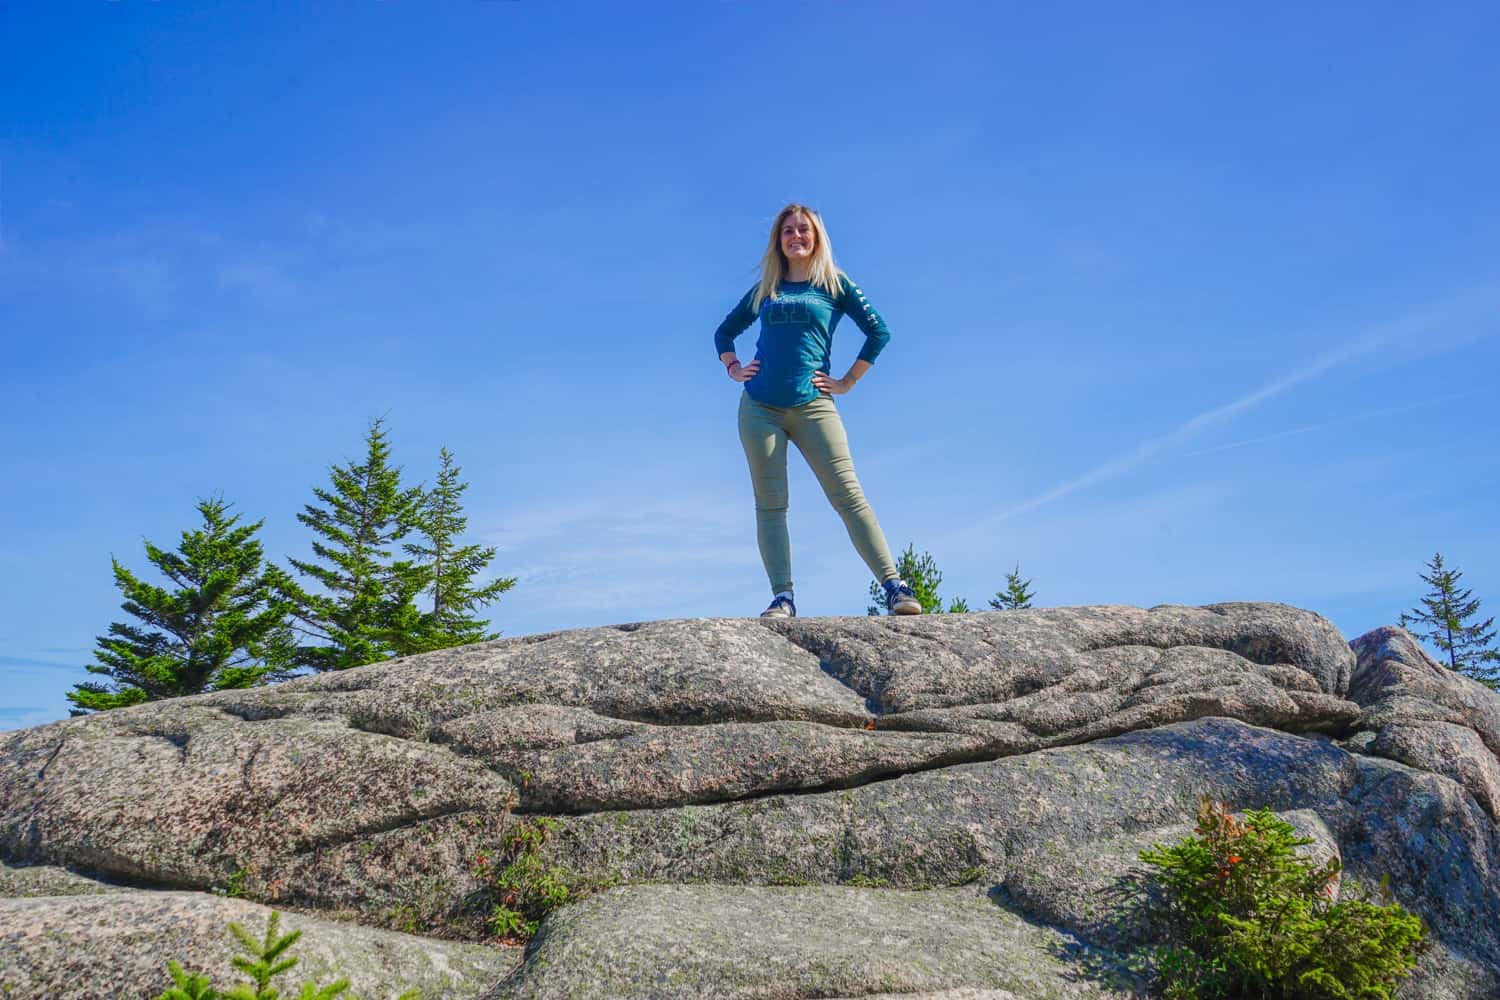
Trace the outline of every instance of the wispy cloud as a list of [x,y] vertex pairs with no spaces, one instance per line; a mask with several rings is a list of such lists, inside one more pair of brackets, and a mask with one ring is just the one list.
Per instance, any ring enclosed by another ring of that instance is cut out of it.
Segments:
[[281,265],[267,260],[239,259],[229,261],[219,269],[219,283],[224,288],[241,291],[260,304],[274,306],[285,306],[295,302],[299,291],[297,283]]
[[595,621],[669,617],[723,589],[726,580],[752,575],[758,563],[745,505],[705,490],[654,494],[633,485],[580,497],[561,497],[495,512],[479,518],[482,538],[501,549],[494,566],[499,574],[518,577],[518,586],[503,598],[495,622],[510,634]]
[[309,258],[306,243],[314,237],[278,242],[251,240],[176,219],[162,219],[127,228],[98,232],[81,237],[48,239],[25,247],[30,277],[50,277],[61,281],[76,293],[103,298],[152,315],[168,315],[180,308],[196,289],[214,286],[243,297],[244,302],[267,308],[284,308],[299,301],[306,289],[296,275]]
[[1487,287],[1450,298],[1418,314],[1378,327],[1244,395],[1192,417],[1167,432],[1145,440],[1076,477],[997,513],[991,520],[1003,520],[1033,511],[1085,488],[1126,474],[1165,453],[1179,448],[1211,428],[1231,422],[1247,412],[1301,384],[1383,350],[1408,347],[1429,350],[1444,340],[1461,342],[1495,332],[1495,322],[1500,313],[1500,303],[1494,287]]
[[0,655],[0,668],[11,668],[53,670],[76,672],[84,669],[82,662],[66,663],[56,661],[6,655]]
[[1323,430],[1352,423],[1419,410],[1429,409],[1435,405],[1480,395],[1481,389],[1442,395],[1427,398],[1419,402],[1396,407],[1383,408],[1346,415],[1338,418],[1258,436],[1247,439],[1195,450],[1185,453],[1184,457],[1204,456]]

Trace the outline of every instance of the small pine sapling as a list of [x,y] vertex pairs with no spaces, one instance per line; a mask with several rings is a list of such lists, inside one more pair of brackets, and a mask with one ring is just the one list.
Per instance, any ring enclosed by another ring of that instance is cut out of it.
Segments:
[[270,988],[270,980],[296,966],[298,958],[281,956],[303,936],[301,930],[295,930],[283,935],[279,934],[279,912],[273,911],[268,920],[264,941],[258,941],[238,923],[231,923],[228,928],[246,954],[232,957],[232,964],[251,979],[254,989],[244,985],[236,987],[226,995],[236,1000],[275,1000],[276,991]]
[[[214,989],[208,976],[189,972],[175,959],[168,961],[168,970],[174,983],[155,1000],[280,1000],[281,992],[272,982],[296,966],[300,960],[287,954],[303,933],[298,929],[283,935],[279,931],[280,913],[273,910],[268,919],[264,940],[258,940],[237,923],[231,923],[228,929],[243,953],[231,958],[232,965],[248,977],[249,982],[238,984],[225,991]],[[295,1000],[358,1000],[350,991],[349,979],[342,977],[324,986],[312,981],[304,983]],[[414,988],[402,993],[398,1000],[420,1000],[421,991]]]
[[1018,562],[1014,569],[1006,575],[1006,589],[998,592],[989,601],[990,608],[997,610],[1015,610],[1033,607],[1034,592],[1030,589],[1031,581],[1022,579]]
[[1439,552],[1428,563],[1429,574],[1418,574],[1432,588],[1420,600],[1422,608],[1401,613],[1399,621],[1403,628],[1423,627],[1417,634],[1443,653],[1450,668],[1494,688],[1500,687],[1500,651],[1493,647],[1496,636],[1493,617],[1477,621],[1481,602],[1472,596],[1472,589],[1459,587],[1461,571],[1446,568]]
[[180,963],[173,959],[168,961],[168,969],[174,985],[158,996],[157,1000],[218,1000],[218,994],[212,988],[208,976],[187,972]]

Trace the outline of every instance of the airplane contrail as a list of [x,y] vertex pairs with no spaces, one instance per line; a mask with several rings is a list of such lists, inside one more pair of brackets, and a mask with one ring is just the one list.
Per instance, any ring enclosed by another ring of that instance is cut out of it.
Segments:
[[1230,402],[1195,415],[1164,434],[1147,439],[1079,476],[999,512],[993,519],[1003,520],[1029,512],[1093,484],[1125,474],[1167,450],[1187,442],[1209,428],[1227,421],[1304,382],[1370,354],[1390,344],[1430,331],[1433,326],[1451,318],[1452,314],[1476,302],[1494,308],[1495,288],[1485,287],[1473,293],[1454,297],[1421,314],[1384,325]]

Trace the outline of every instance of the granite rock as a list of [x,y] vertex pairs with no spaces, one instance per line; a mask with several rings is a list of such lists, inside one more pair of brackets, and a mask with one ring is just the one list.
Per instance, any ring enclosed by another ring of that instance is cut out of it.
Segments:
[[1390,625],[1366,633],[1350,644],[1358,659],[1350,696],[1362,706],[1355,745],[1363,752],[1378,755],[1452,778],[1468,791],[1492,818],[1500,818],[1500,699],[1484,685],[1437,662],[1404,630]]
[[450,939],[482,940],[497,893],[475,870],[520,822],[540,813],[562,821],[542,860],[579,889],[609,887],[555,912],[497,996],[690,995],[693,988],[731,996],[1090,997],[1128,990],[1121,957],[1144,941],[1119,921],[1112,894],[1138,873],[1140,849],[1184,835],[1202,794],[1243,809],[1271,807],[1344,861],[1346,879],[1371,885],[1387,874],[1396,898],[1426,920],[1435,941],[1402,997],[1490,996],[1500,964],[1500,837],[1495,824],[1500,697],[1432,664],[1400,629],[1379,630],[1349,646],[1325,618],[1281,604],[1065,608],[924,617],[650,622],[501,640],[248,690],[174,699],[0,736],[0,895],[11,894],[7,935],[45,911],[95,925],[126,962],[154,967],[254,902],[292,908],[300,921],[329,917],[421,955]]
[[[203,893],[130,891],[97,895],[74,895],[0,900],[0,995],[11,998],[46,997],[50,1000],[98,1000],[102,998],[154,998],[171,985],[166,959],[175,958],[189,971],[210,976],[219,990],[246,980],[230,963],[239,951],[226,927],[234,921],[258,939],[264,935],[271,908]],[[328,984],[347,977],[354,992],[366,1000],[393,997],[411,988],[432,999],[480,997],[515,967],[522,949],[488,947],[395,933],[293,913],[281,913],[280,933],[303,932],[288,954],[299,961],[282,982]]]
[[901,994],[978,988],[1033,1000],[1066,1000],[1130,996],[1134,982],[1126,972],[1065,933],[1036,924],[971,890],[938,890],[926,892],[819,887],[634,886],[599,894],[557,914],[529,949],[526,961],[497,993],[497,1000],[628,1000],[642,998],[796,1000],[803,997]]

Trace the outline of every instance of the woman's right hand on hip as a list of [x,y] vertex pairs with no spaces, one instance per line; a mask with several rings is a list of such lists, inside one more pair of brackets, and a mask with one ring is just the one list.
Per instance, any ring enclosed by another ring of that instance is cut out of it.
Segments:
[[742,383],[751,380],[759,370],[760,362],[757,358],[747,365],[742,365],[736,362],[728,366],[726,370],[729,376],[733,381]]

